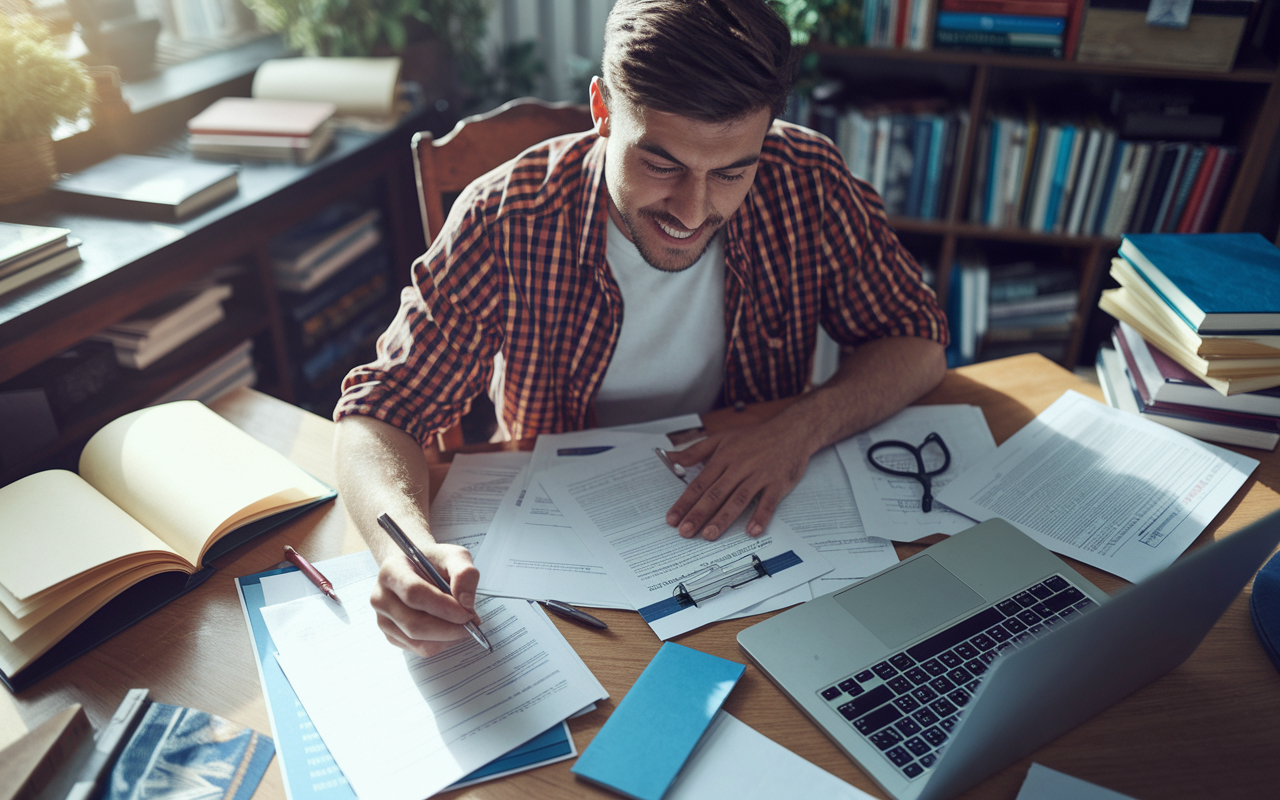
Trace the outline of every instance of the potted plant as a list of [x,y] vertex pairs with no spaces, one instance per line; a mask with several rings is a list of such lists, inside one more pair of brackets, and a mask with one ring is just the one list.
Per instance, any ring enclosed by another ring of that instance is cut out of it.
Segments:
[[60,121],[75,119],[87,109],[93,94],[93,83],[84,66],[66,57],[57,45],[49,39],[47,27],[33,16],[25,14],[0,15],[0,94],[0,203],[12,202],[39,194],[56,178],[56,170],[51,135]]

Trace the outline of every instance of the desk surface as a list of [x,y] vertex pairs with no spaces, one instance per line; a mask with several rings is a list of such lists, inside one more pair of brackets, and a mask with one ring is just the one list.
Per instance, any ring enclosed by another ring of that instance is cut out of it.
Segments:
[[[1185,664],[1027,758],[999,772],[963,796],[967,798],[1014,798],[1032,760],[1141,799],[1274,796],[1280,775],[1280,678],[1259,645],[1242,595]],[[267,733],[270,727],[232,577],[269,569],[280,561],[282,545],[290,544],[317,560],[365,548],[339,501],[223,558],[210,581],[17,696],[0,696],[0,747],[74,702],[83,703],[95,728],[101,728],[129,687],[147,686],[157,700],[201,708]],[[1034,354],[950,371],[941,386],[922,400],[926,403],[970,403],[982,406],[996,441],[1001,443],[1070,387],[1099,399],[1098,389]],[[611,630],[602,634],[556,619],[557,625],[610,693],[610,700],[570,725],[580,750],[586,746],[661,644],[635,613],[603,610]],[[725,708],[756,729],[823,768],[877,796],[884,794],[751,665]],[[332,484],[332,423],[255,392],[241,391],[216,404],[217,411]],[[565,762],[444,795],[458,798],[615,797],[574,778]],[[1242,450],[1262,462],[1252,479],[1193,546],[1229,533],[1279,507],[1280,454]],[[677,638],[679,643],[745,663],[735,634],[761,618],[721,622]],[[769,404],[740,413],[718,412],[706,421],[710,429],[729,427],[774,410]],[[258,790],[256,800],[284,799],[280,770],[273,763]],[[1110,593],[1125,581],[1073,561],[1073,566]],[[448,466],[433,466],[436,487]],[[903,558],[920,548],[900,544]]]

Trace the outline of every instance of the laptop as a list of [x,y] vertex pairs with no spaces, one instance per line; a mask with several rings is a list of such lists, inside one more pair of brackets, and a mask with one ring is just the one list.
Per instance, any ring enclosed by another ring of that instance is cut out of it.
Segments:
[[812,600],[743,630],[737,637],[741,649],[781,690],[889,795],[900,800],[928,800],[955,796],[1160,677],[1187,659],[1280,541],[1280,511],[1180,559],[1168,569],[1110,598],[1059,558],[1008,523],[996,518],[959,533],[853,586]]

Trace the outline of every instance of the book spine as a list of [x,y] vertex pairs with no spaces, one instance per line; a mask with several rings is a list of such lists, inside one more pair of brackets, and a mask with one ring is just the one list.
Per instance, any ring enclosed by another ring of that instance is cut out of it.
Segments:
[[1180,143],[1173,146],[1174,154],[1172,166],[1161,190],[1160,201],[1151,226],[1151,232],[1161,232],[1170,212],[1178,186],[1182,179],[1191,146],[1185,143]]
[[1226,190],[1232,181],[1239,151],[1232,147],[1221,147],[1216,171],[1206,192],[1207,199],[1203,206],[1202,213],[1198,218],[1193,232],[1206,232],[1211,230],[1217,225],[1217,219],[1226,195]]
[[940,7],[943,11],[964,12],[982,14],[998,14],[1028,16],[1066,18],[1070,10],[1070,3],[1066,0],[941,0]]
[[1114,130],[1108,129],[1103,133],[1103,139],[1095,170],[1095,174],[1079,232],[1085,235],[1095,234],[1098,229],[1097,222],[1100,210],[1103,206],[1103,198],[1109,188],[1109,184],[1114,178],[1115,161],[1113,157],[1116,149],[1117,134]]
[[983,121],[977,133],[975,150],[976,160],[973,171],[974,178],[970,191],[968,214],[969,222],[980,225],[985,219],[984,199],[986,195],[986,185],[990,161],[991,137],[991,119]]
[[1058,233],[1062,232],[1065,228],[1070,207],[1078,180],[1079,164],[1082,154],[1085,138],[1085,131],[1078,127],[1075,127],[1070,154],[1065,173],[1058,206],[1052,225],[1053,232]]
[[1065,228],[1066,232],[1073,235],[1080,234],[1088,200],[1094,183],[1099,154],[1103,136],[1101,130],[1092,127],[1088,133],[1087,141],[1073,191],[1071,209]]
[[912,140],[912,161],[913,167],[910,174],[905,212],[906,216],[921,217],[925,183],[927,176],[927,166],[930,150],[933,127],[931,119],[925,114],[915,119]]
[[962,12],[940,11],[937,16],[937,30],[1035,33],[1061,35],[1065,32],[1065,17],[1026,16],[1003,14],[981,14]]
[[1175,232],[1182,233],[1192,232],[1195,218],[1206,197],[1206,189],[1211,175],[1215,169],[1218,158],[1219,147],[1213,145],[1206,145],[1204,151],[1204,156],[1177,227]]
[[1062,57],[1066,59],[1074,59],[1086,10],[1086,0],[1068,0],[1071,8],[1066,16],[1067,21],[1064,38],[1063,53]]
[[1175,232],[1183,215],[1184,209],[1189,200],[1191,188],[1197,179],[1204,159],[1206,149],[1205,145],[1192,145],[1189,150],[1186,162],[1173,193],[1173,197],[1169,211],[1161,227],[1161,232]]
[[1065,125],[1062,130],[1061,139],[1057,152],[1056,162],[1048,194],[1044,217],[1038,226],[1038,230],[1048,232],[1053,230],[1061,202],[1077,131],[1073,125]]
[[1002,52],[1024,51],[1046,54],[1061,55],[1062,35],[1031,32],[990,31],[949,29],[938,28],[935,33],[935,43],[941,47],[990,47]]

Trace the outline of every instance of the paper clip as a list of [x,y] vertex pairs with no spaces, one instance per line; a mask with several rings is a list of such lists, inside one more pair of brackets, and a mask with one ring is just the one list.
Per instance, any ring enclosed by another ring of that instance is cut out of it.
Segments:
[[673,596],[682,607],[695,606],[710,599],[726,589],[736,588],[763,576],[768,577],[769,573],[760,558],[755,553],[744,558],[724,565],[714,565],[681,581],[673,591]]

